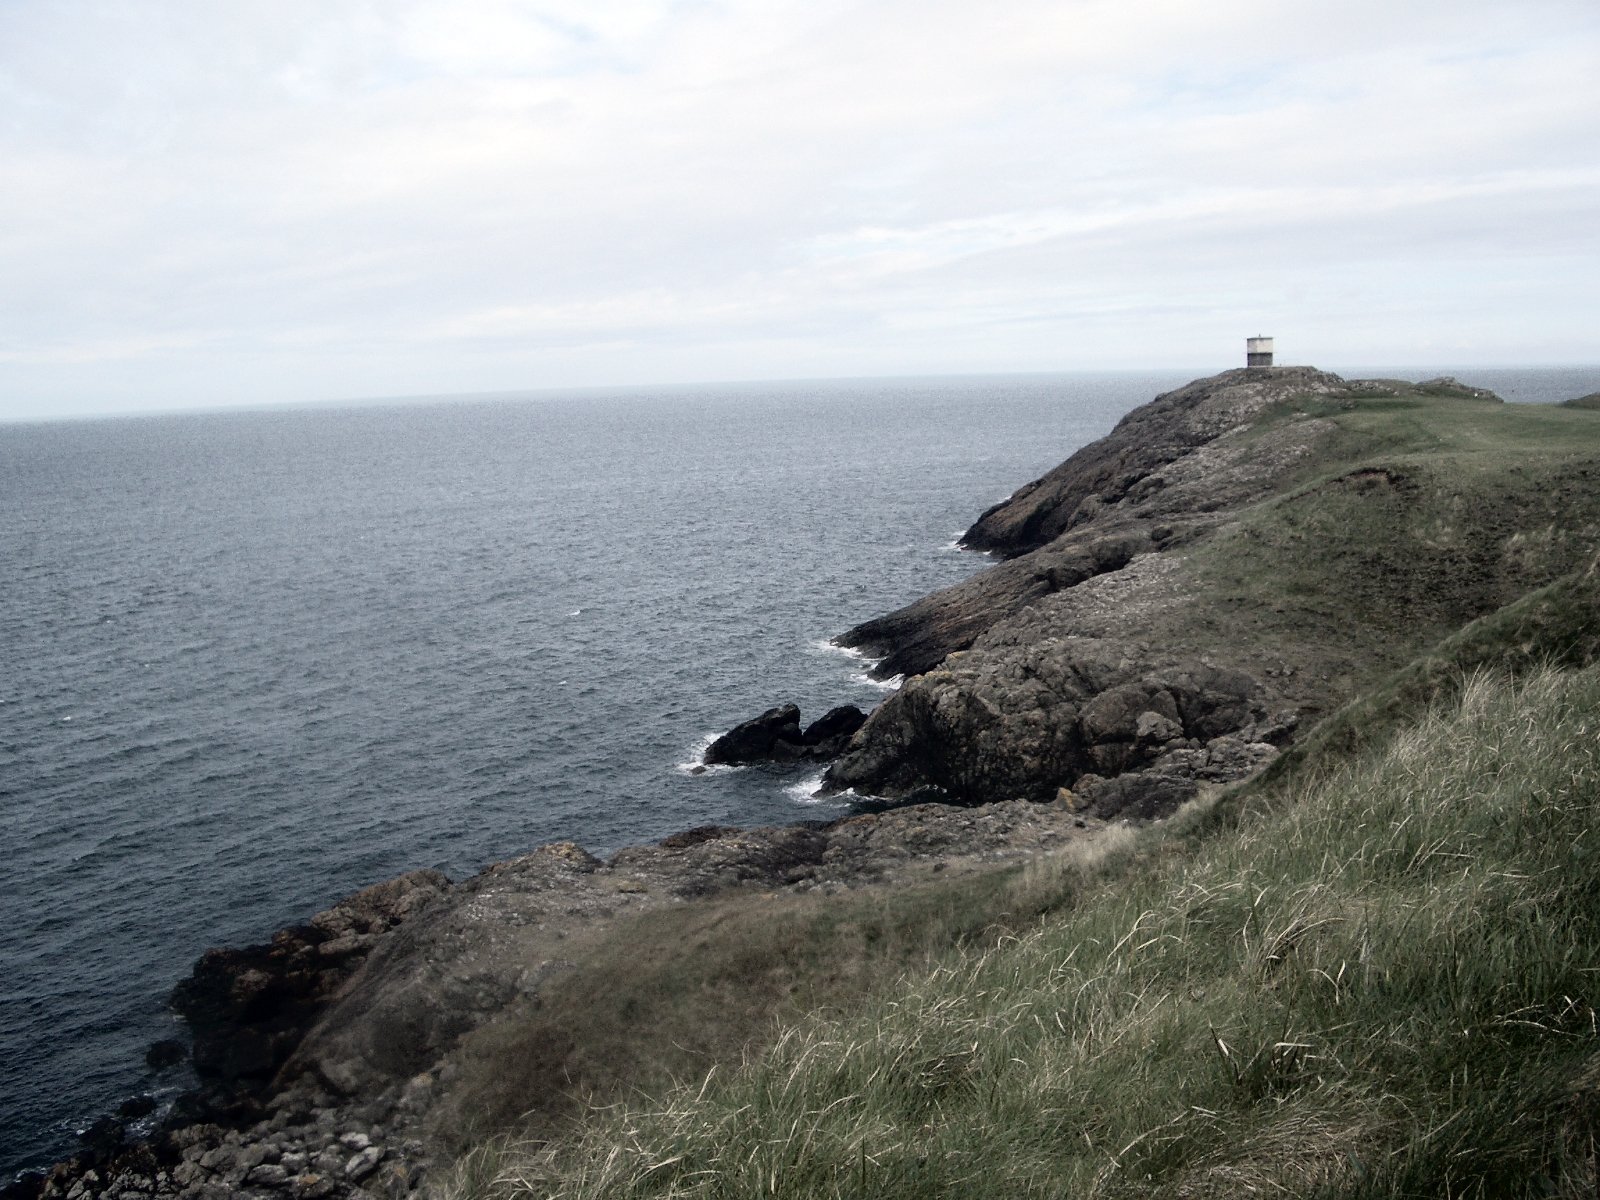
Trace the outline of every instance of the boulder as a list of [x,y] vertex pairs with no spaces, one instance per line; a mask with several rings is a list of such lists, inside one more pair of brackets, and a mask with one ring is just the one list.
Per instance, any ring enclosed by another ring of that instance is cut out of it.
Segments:
[[1148,772],[1136,772],[1109,779],[1097,780],[1090,787],[1080,781],[1078,795],[1085,800],[1088,812],[1100,818],[1147,821],[1167,816],[1196,795],[1199,786],[1194,779]]
[[759,716],[738,725],[712,742],[703,755],[704,762],[709,765],[723,764],[736,765],[769,760],[775,757],[776,748],[781,742],[795,748],[802,744],[803,735],[799,723],[800,711],[796,705],[787,704],[767,710]]
[[815,758],[833,758],[843,751],[855,733],[866,721],[866,713],[852,704],[833,708],[806,728],[803,735],[803,742],[807,750],[807,756]]
[[791,703],[767,710],[759,716],[737,726],[711,743],[702,757],[707,765],[740,765],[762,762],[783,762],[804,759],[832,759],[843,751],[854,734],[866,720],[866,715],[858,707],[847,705],[834,708],[802,731],[799,708]]

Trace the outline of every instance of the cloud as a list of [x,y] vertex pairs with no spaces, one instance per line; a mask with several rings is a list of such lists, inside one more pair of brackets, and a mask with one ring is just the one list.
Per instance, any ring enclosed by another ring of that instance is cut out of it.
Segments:
[[1438,303],[1414,275],[1483,282],[1407,318],[1436,341],[1464,322],[1500,331],[1481,353],[1599,358],[1587,333],[1551,343],[1600,259],[1599,16],[1588,1],[1267,4],[1264,0],[1004,0],[981,6],[944,0],[520,2],[181,0],[153,7],[89,0],[14,0],[0,10],[0,413],[147,395],[200,404],[231,371],[262,401],[334,394],[805,373],[1102,366],[1151,342],[1200,354],[1224,323],[1313,320],[1329,347],[1358,358],[1372,295]]

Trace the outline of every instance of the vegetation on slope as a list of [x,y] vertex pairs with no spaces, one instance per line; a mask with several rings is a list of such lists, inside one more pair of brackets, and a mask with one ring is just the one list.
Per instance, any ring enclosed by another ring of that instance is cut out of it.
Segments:
[[1338,427],[1275,494],[1185,548],[1194,593],[1146,632],[1331,680],[1325,695],[1355,698],[1309,730],[1265,777],[1194,807],[1163,828],[1121,830],[1025,869],[832,897],[730,897],[602,929],[574,952],[586,965],[543,991],[540,1008],[478,1032],[465,1045],[451,1113],[463,1146],[462,1194],[638,1197],[1145,1195],[1593,1195],[1600,1184],[1600,1020],[1591,1006],[1600,966],[1594,801],[1600,796],[1600,469],[1591,414],[1411,392],[1290,402],[1257,424],[1323,417]]
[[501,1161],[497,1194],[568,1196],[972,1196],[1325,1194],[1330,1195],[1592,1195],[1600,1120],[1600,1036],[1592,1003],[1600,959],[1595,803],[1600,794],[1600,673],[1593,669],[1473,679],[1456,700],[1306,788],[1261,793],[1234,831],[1200,836],[1197,821],[1121,836],[1095,856],[1044,861],[1013,882],[1013,896],[1052,912],[1027,932],[959,950],[847,1013],[802,1020],[746,1066],[595,1117],[571,1140]]
[[1151,636],[1186,642],[1264,669],[1287,662],[1299,675],[1325,677],[1334,696],[1345,701],[1454,631],[1587,564],[1600,540],[1600,428],[1590,415],[1557,406],[1511,405],[1410,391],[1353,400],[1316,397],[1284,404],[1258,422],[1251,435],[1262,439],[1282,424],[1309,416],[1332,421],[1337,431],[1318,443],[1283,487],[1189,550],[1191,600]]
[[[827,786],[896,797],[935,791],[970,802],[1052,796],[1063,786],[1093,798],[1096,778],[1144,768],[1177,780],[1228,777],[1239,761],[1210,740],[1234,732],[1245,742],[1280,740],[1287,711],[1307,727],[1460,628],[1587,564],[1600,542],[1600,428],[1591,412],[1556,406],[1506,405],[1445,384],[1344,383],[1335,377],[1291,370],[1254,384],[1243,371],[1198,381],[1131,414],[1112,437],[1085,449],[1007,503],[1054,526],[1085,488],[1105,484],[1106,495],[1082,499],[1060,537],[849,634],[859,643],[939,660],[884,701],[824,779]],[[1129,688],[1143,694],[1171,737],[1143,736],[1115,715]],[[1192,685],[1197,672],[1225,671],[1229,685],[1210,694]],[[1195,411],[1211,440],[1191,447]],[[1138,798],[1131,781],[1114,799]],[[1151,443],[1129,442],[1134,424]]]

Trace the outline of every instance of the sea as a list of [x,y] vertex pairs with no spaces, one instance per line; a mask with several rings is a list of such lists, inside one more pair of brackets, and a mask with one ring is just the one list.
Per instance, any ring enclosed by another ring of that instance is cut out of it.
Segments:
[[[183,1034],[165,999],[206,947],[260,942],[361,887],[424,866],[461,878],[547,841],[572,839],[600,854],[702,823],[763,824],[841,815],[849,800],[817,798],[815,766],[693,769],[711,736],[778,703],[797,702],[808,720],[837,704],[875,705],[893,685],[829,639],[986,565],[955,542],[981,511],[1109,429],[1129,409],[1208,370],[807,382],[628,389],[0,424],[0,943],[0,1181],[73,1153],[78,1132],[134,1095],[170,1100],[189,1080],[144,1066],[147,1045]],[[1416,378],[1448,373],[1520,401],[1551,401],[1600,390],[1600,369],[1524,370],[1429,367],[1344,370]]]

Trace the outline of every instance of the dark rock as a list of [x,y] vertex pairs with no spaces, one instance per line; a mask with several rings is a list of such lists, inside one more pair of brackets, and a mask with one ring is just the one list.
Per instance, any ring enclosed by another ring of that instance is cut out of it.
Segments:
[[325,1004],[383,934],[420,911],[450,889],[450,881],[438,871],[421,870],[366,888],[313,917],[307,925],[280,930],[268,944],[236,949],[209,949],[173,991],[171,1004],[187,1020],[194,1035],[192,1056],[196,1072],[208,1086],[203,1104],[240,1118],[251,1112],[253,1094],[262,1091],[290,1055]]
[[125,1120],[136,1120],[153,1112],[157,1106],[157,1102],[154,1097],[146,1094],[129,1098],[120,1105],[117,1111],[117,1116]]
[[824,788],[893,797],[919,795],[930,786],[957,803],[983,803],[1010,797],[1047,799],[1063,782],[1086,774],[1113,775],[1146,768],[1186,739],[1206,740],[1249,728],[1266,713],[1259,683],[1245,672],[1194,661],[1159,661],[1154,654],[1119,640],[1057,637],[1041,643],[1027,642],[989,660],[975,653],[913,681],[881,706],[824,776]]
[[1453,377],[1442,376],[1420,382],[1415,385],[1417,391],[1425,394],[1456,398],[1483,400],[1502,404],[1504,400],[1491,390],[1473,387],[1462,383]]
[[1308,368],[1287,367],[1233,371],[1193,382],[1129,413],[1108,436],[1084,447],[1052,471],[986,511],[962,538],[963,545],[1013,558],[1044,546],[1074,528],[1106,517],[1108,509],[1131,497],[1135,503],[1171,485],[1162,470],[1217,438],[1284,396],[1312,391],[1333,392],[1344,389],[1343,379]]
[[704,825],[669,835],[656,843],[661,847],[667,849],[683,849],[740,832],[737,827],[710,825]]
[[840,706],[830,711],[806,729],[804,734],[805,746],[802,757],[814,760],[829,761],[836,758],[847,749],[854,735],[865,722],[866,714],[854,706]]
[[1080,782],[1079,795],[1086,799],[1090,814],[1104,819],[1155,820],[1169,815],[1196,794],[1199,786],[1194,779],[1140,772],[1099,781],[1091,788],[1084,788]]
[[798,706],[788,704],[768,710],[760,716],[737,726],[711,743],[703,755],[705,764],[742,765],[761,762],[791,762],[803,759],[825,759],[837,756],[848,744],[851,737],[866,720],[866,715],[854,706],[841,706],[831,710],[802,731]]
[[0,1200],[36,1200],[43,1192],[47,1178],[43,1171],[29,1171],[21,1174],[0,1188]]
[[842,737],[848,739],[866,721],[866,714],[856,706],[844,705],[832,709],[806,728],[803,735],[803,741],[807,746],[814,747]]
[[[1335,375],[1295,367],[1232,371],[1188,384],[1128,414],[1112,432],[982,515],[963,542],[1006,559],[989,570],[850,631],[839,642],[884,656],[875,671],[912,676],[873,713],[827,770],[824,789],[893,798],[936,787],[950,799],[976,804],[1014,796],[1043,798],[1084,773],[1111,775],[1144,770],[1175,750],[1230,734],[1255,742],[1288,740],[1294,714],[1329,702],[1310,680],[1287,673],[1247,639],[1219,644],[1205,612],[1194,612],[1189,549],[1232,527],[1241,511],[1278,492],[1337,425],[1309,409],[1355,406],[1363,393]],[[1290,717],[1266,725],[1267,711]]]
[[145,1060],[148,1067],[153,1071],[162,1072],[180,1064],[186,1060],[189,1052],[187,1047],[183,1042],[176,1039],[164,1039],[152,1043],[146,1051]]
[[774,747],[780,742],[799,747],[803,737],[799,724],[800,710],[792,703],[767,710],[759,716],[738,725],[712,742],[703,755],[705,764],[724,764],[735,765],[768,760],[774,756]]
[[97,1156],[109,1156],[123,1145],[126,1133],[126,1127],[123,1121],[115,1117],[106,1116],[97,1120],[86,1129],[79,1132],[78,1137],[91,1153]]

